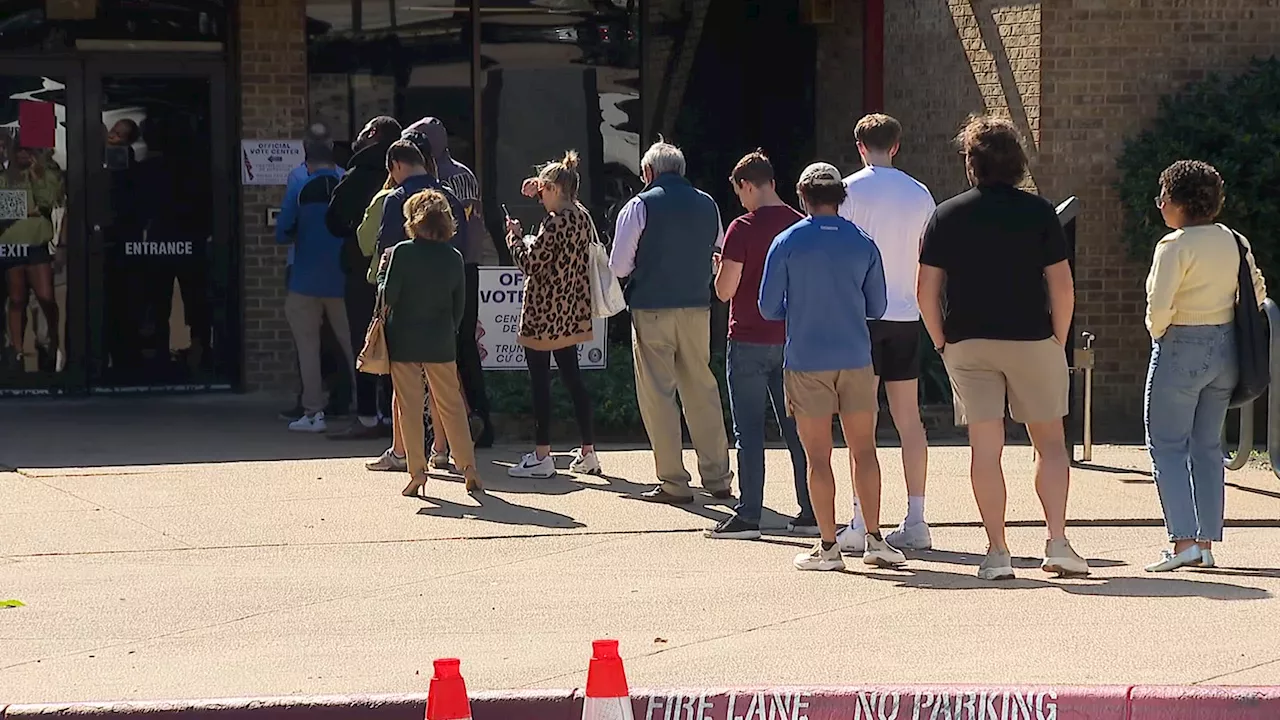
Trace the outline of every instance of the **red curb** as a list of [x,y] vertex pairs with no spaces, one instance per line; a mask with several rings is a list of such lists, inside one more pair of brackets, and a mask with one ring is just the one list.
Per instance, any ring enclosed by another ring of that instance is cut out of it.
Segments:
[[[29,718],[80,717],[97,720],[134,719],[140,715],[159,720],[350,720],[423,720],[427,694],[394,695],[304,696],[168,701],[9,705],[3,720],[17,720]],[[568,718],[581,713],[581,705],[571,691],[541,691],[537,692],[486,692],[473,694],[470,701],[474,720],[542,720]]]
[[1171,687],[1147,686],[1133,688],[1131,695],[1131,720],[1273,720],[1280,717],[1280,687]]
[[1094,687],[913,685],[909,686],[812,687],[715,689],[633,690],[634,720],[806,720],[1003,720],[1126,720],[1128,687],[1121,686]]

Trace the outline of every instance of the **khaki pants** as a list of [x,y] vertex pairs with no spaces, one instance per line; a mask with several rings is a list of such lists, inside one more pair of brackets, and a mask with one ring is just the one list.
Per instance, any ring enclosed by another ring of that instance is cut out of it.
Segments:
[[691,496],[690,475],[683,465],[680,414],[682,408],[698,458],[698,466],[703,488],[712,492],[730,489],[733,476],[729,468],[728,445],[720,396],[716,380],[710,368],[710,310],[705,307],[655,310],[632,310],[634,363],[638,404],[653,450],[658,478],[667,492],[679,496]]
[[342,297],[331,298],[310,296],[289,292],[285,301],[285,314],[295,341],[302,384],[302,405],[308,415],[323,411],[327,403],[327,394],[324,390],[321,367],[321,336],[323,320],[327,316],[345,356],[353,387],[355,382],[355,360],[352,347],[345,302]]
[[438,432],[442,428],[459,471],[471,476],[475,471],[474,445],[471,437],[467,414],[458,378],[456,363],[425,363],[391,362],[391,373],[395,396],[400,408],[400,426],[406,453],[409,473],[415,477],[426,473],[425,434],[423,419],[425,397],[424,390],[428,389],[434,403],[433,408],[438,414],[433,418]]

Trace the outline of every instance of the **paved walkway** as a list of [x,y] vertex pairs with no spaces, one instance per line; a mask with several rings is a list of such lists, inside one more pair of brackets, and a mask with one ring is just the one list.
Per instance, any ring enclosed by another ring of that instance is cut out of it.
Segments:
[[[1280,481],[1258,466],[1230,475],[1228,540],[1216,555],[1223,568],[1152,577],[1140,570],[1163,546],[1158,503],[1140,448],[1098,447],[1092,467],[1075,470],[1071,511],[1073,541],[1098,569],[1090,580],[1048,580],[1034,565],[1042,544],[1028,448],[1011,448],[1006,460],[1019,580],[993,586],[973,576],[985,545],[968,487],[966,450],[939,447],[931,458],[930,516],[937,550],[916,555],[905,570],[810,574],[793,571],[789,559],[808,544],[779,532],[761,542],[709,541],[700,534],[729,510],[708,497],[688,507],[655,506],[631,499],[653,478],[651,455],[639,449],[604,451],[606,477],[516,481],[503,475],[521,447],[480,453],[491,493],[470,499],[457,478],[433,480],[424,499],[401,498],[402,476],[367,473],[361,463],[379,447],[288,434],[267,410],[242,397],[21,403],[3,405],[0,467],[0,599],[19,598],[27,607],[0,611],[0,703],[425,690],[433,657],[458,655],[474,689],[581,686],[593,637],[619,637],[632,683],[641,686],[849,683],[1180,683],[1280,684],[1280,569]],[[782,513],[794,511],[784,451],[769,451],[768,505]],[[898,452],[884,449],[886,522],[896,522],[905,506]],[[782,528],[784,515],[770,515],[765,523]]]

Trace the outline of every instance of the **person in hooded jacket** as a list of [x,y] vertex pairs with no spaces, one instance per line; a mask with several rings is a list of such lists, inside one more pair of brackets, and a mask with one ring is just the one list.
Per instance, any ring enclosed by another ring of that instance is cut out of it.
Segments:
[[[358,242],[357,231],[371,200],[387,181],[386,155],[389,148],[401,135],[401,126],[393,117],[379,116],[369,121],[360,132],[354,144],[355,152],[348,165],[346,174],[335,190],[326,213],[325,222],[330,233],[343,239],[342,262],[346,278],[345,299],[353,348],[361,348],[374,311],[376,288],[367,282],[366,273],[370,260]],[[379,407],[379,377],[363,373],[356,373],[357,420],[341,433],[327,435],[330,439],[351,440],[385,437],[389,433],[390,407]]]
[[476,335],[479,311],[479,267],[486,249],[494,249],[493,241],[484,223],[478,179],[469,168],[453,159],[449,151],[447,129],[437,117],[425,117],[406,128],[405,133],[426,136],[435,163],[439,180],[462,204],[466,215],[458,217],[458,224],[466,226],[467,237],[459,249],[464,256],[466,279],[466,305],[462,323],[457,336],[457,365],[471,414],[472,426],[483,424],[476,438],[476,447],[490,447],[493,442],[493,432],[490,420],[490,410]]

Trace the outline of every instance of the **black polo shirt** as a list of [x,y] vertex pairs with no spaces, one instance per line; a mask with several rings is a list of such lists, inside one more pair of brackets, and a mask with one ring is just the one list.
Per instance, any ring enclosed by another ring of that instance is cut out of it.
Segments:
[[984,185],[972,188],[940,204],[925,229],[920,262],[945,271],[944,298],[944,335],[949,344],[968,339],[1043,340],[1053,335],[1044,269],[1067,259],[1066,238],[1053,206],[1045,199],[1008,185]]

